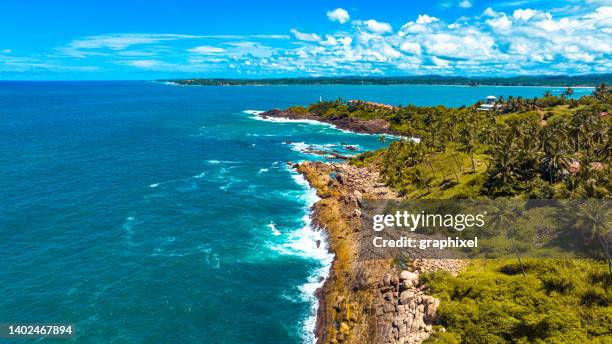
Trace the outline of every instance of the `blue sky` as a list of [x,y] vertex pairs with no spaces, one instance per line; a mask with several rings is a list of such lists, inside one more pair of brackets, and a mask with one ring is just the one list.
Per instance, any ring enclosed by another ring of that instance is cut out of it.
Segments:
[[529,74],[575,74],[612,72],[612,0],[512,0],[490,1],[477,0],[331,1],[154,1],[9,1],[0,4],[0,79],[10,80],[21,79],[148,79],[182,77],[238,77],[243,78],[356,75],[417,75],[430,74],[476,76],[495,76]]

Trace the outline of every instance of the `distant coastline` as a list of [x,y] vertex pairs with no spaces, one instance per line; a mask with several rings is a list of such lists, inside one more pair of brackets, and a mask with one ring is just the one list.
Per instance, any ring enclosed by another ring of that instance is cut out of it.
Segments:
[[375,77],[361,77],[357,76],[335,77],[276,78],[258,79],[205,78],[171,79],[155,80],[161,82],[184,86],[235,86],[310,85],[434,85],[479,86],[528,86],[551,87],[593,87],[603,83],[612,83],[612,73],[607,74],[594,74],[570,76],[566,75],[559,75],[549,76],[545,75],[537,76],[495,77],[473,77],[439,76],[435,75],[421,76]]

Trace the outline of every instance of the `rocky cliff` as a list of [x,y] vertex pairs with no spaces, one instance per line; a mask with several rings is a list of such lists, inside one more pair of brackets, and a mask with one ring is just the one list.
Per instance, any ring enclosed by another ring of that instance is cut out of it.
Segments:
[[274,109],[261,113],[259,116],[263,118],[279,118],[299,120],[312,120],[332,124],[341,129],[359,133],[380,134],[398,135],[400,134],[390,128],[390,123],[383,119],[379,119],[365,120],[356,118],[342,117],[338,117],[324,118],[313,113],[306,112],[302,113],[298,113],[285,110]]
[[303,174],[322,199],[313,206],[314,224],[327,231],[330,248],[336,256],[331,268],[330,275],[318,293],[320,303],[316,331],[318,343],[419,343],[430,336],[436,316],[437,300],[425,294],[425,287],[419,283],[419,272],[440,268],[456,271],[459,263],[454,261],[435,262],[425,260],[413,262],[412,271],[401,271],[391,259],[381,260],[367,260],[359,259],[356,247],[356,234],[361,228],[361,215],[360,204],[363,199],[393,199],[399,196],[381,182],[379,173],[372,169],[355,167],[350,165],[318,162],[305,162],[297,165],[298,171]]

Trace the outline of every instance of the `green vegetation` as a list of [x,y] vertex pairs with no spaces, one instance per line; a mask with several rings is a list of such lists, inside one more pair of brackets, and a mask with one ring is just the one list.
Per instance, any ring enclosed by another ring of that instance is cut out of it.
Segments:
[[612,88],[601,84],[592,95],[576,100],[567,97],[571,90],[558,97],[548,94],[541,98],[527,99],[518,98],[498,99],[498,106],[491,111],[480,111],[478,105],[458,108],[406,106],[389,109],[378,106],[333,102],[321,103],[307,109],[323,116],[343,115],[365,119],[382,118],[390,122],[393,129],[406,135],[419,138],[420,143],[404,140],[392,143],[388,149],[355,159],[354,164],[378,163],[388,183],[409,198],[479,198],[520,196],[527,198],[601,198],[610,196],[610,148],[609,136],[611,128],[609,112],[612,102]]
[[[497,106],[488,111],[479,110],[480,104],[460,108],[400,106],[391,108],[365,103],[324,102],[295,110],[310,112],[326,118],[347,117],[366,119],[381,118],[387,120],[394,130],[419,140],[402,140],[391,143],[388,148],[362,154],[350,161],[357,166],[375,165],[387,183],[409,199],[446,199],[453,198],[486,199],[502,197],[525,199],[586,199],[576,216],[595,250],[599,245],[606,260],[549,260],[521,259],[520,248],[512,241],[516,259],[490,260],[473,260],[471,265],[456,278],[443,271],[426,276],[424,281],[432,294],[442,300],[438,313],[440,326],[446,330],[434,333],[429,341],[433,343],[612,343],[612,263],[607,239],[610,235],[608,218],[609,206],[587,200],[594,198],[611,198],[610,163],[611,147],[609,138],[611,129],[612,87],[602,84],[589,96],[573,100],[571,88],[558,97],[548,93],[540,98],[527,99],[510,97],[498,99]],[[513,233],[518,236],[530,233]]]
[[447,331],[430,337],[429,343],[612,343],[612,281],[605,264],[592,261],[568,260],[529,260],[525,262],[526,277],[522,276],[518,264],[511,261],[477,261],[456,278],[445,272],[438,272],[424,276],[424,282],[430,289],[431,294],[442,300],[438,313],[439,322]]
[[473,77],[443,76],[431,75],[423,76],[369,77],[350,76],[342,77],[286,78],[262,79],[219,79],[201,78],[166,80],[159,81],[168,81],[183,85],[208,85],[217,86],[240,85],[333,85],[337,84],[358,85],[378,85],[411,84],[450,85],[468,85],[472,86],[483,85],[516,86],[594,86],[606,82],[610,82],[612,74],[590,74],[588,75],[568,76],[564,75],[548,76],[489,77]]

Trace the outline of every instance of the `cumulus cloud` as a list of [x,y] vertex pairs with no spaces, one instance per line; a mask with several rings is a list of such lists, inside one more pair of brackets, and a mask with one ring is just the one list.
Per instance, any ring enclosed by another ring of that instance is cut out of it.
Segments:
[[333,46],[337,44],[338,42],[334,37],[330,35],[326,35],[326,39],[325,40],[320,42],[321,45],[329,46]]
[[389,45],[385,44],[382,47],[382,54],[388,58],[399,58],[402,54],[398,51]]
[[499,14],[497,12],[490,7],[489,7],[484,10],[486,11],[483,11],[483,16],[488,17],[495,17]]
[[538,11],[537,10],[527,9],[516,9],[513,14],[513,18],[522,20],[526,21],[530,19],[538,13]]
[[497,17],[486,20],[486,23],[494,29],[492,30],[499,31],[505,31],[509,29],[512,25],[512,21],[505,15],[502,15]]
[[390,24],[384,22],[380,22],[373,19],[371,19],[364,22],[364,23],[368,30],[374,33],[379,34],[387,33],[392,31],[392,28]]
[[329,20],[338,22],[342,24],[346,23],[350,18],[349,14],[345,9],[341,8],[336,8],[336,9],[329,11],[326,13]]
[[[498,8],[488,8],[481,13],[444,20],[426,13],[404,19],[405,24],[394,30],[390,24],[375,19],[359,20],[345,18],[353,24],[336,31],[312,33],[291,29],[291,36],[276,35],[246,36],[208,36],[133,34],[92,36],[71,42],[69,47],[83,56],[106,53],[121,59],[135,58],[121,62],[122,65],[149,70],[170,70],[197,71],[209,68],[230,69],[237,73],[269,76],[278,74],[315,75],[425,73],[471,75],[589,73],[612,72],[610,57],[612,53],[612,6],[599,6],[568,12],[514,7],[508,11],[497,4]],[[171,46],[176,40],[195,39],[206,39],[187,50],[182,41],[179,47],[151,58],[144,46]],[[338,9],[328,12],[330,19],[341,23]],[[0,56],[5,59],[10,56],[5,54]]]
[[322,40],[321,39],[321,38],[318,34],[312,33],[307,33],[301,32],[296,29],[291,29],[291,33],[295,36],[296,39],[303,41],[313,42]]
[[438,18],[425,14],[421,15],[419,15],[416,21],[417,24],[427,24],[439,21],[439,18]]

